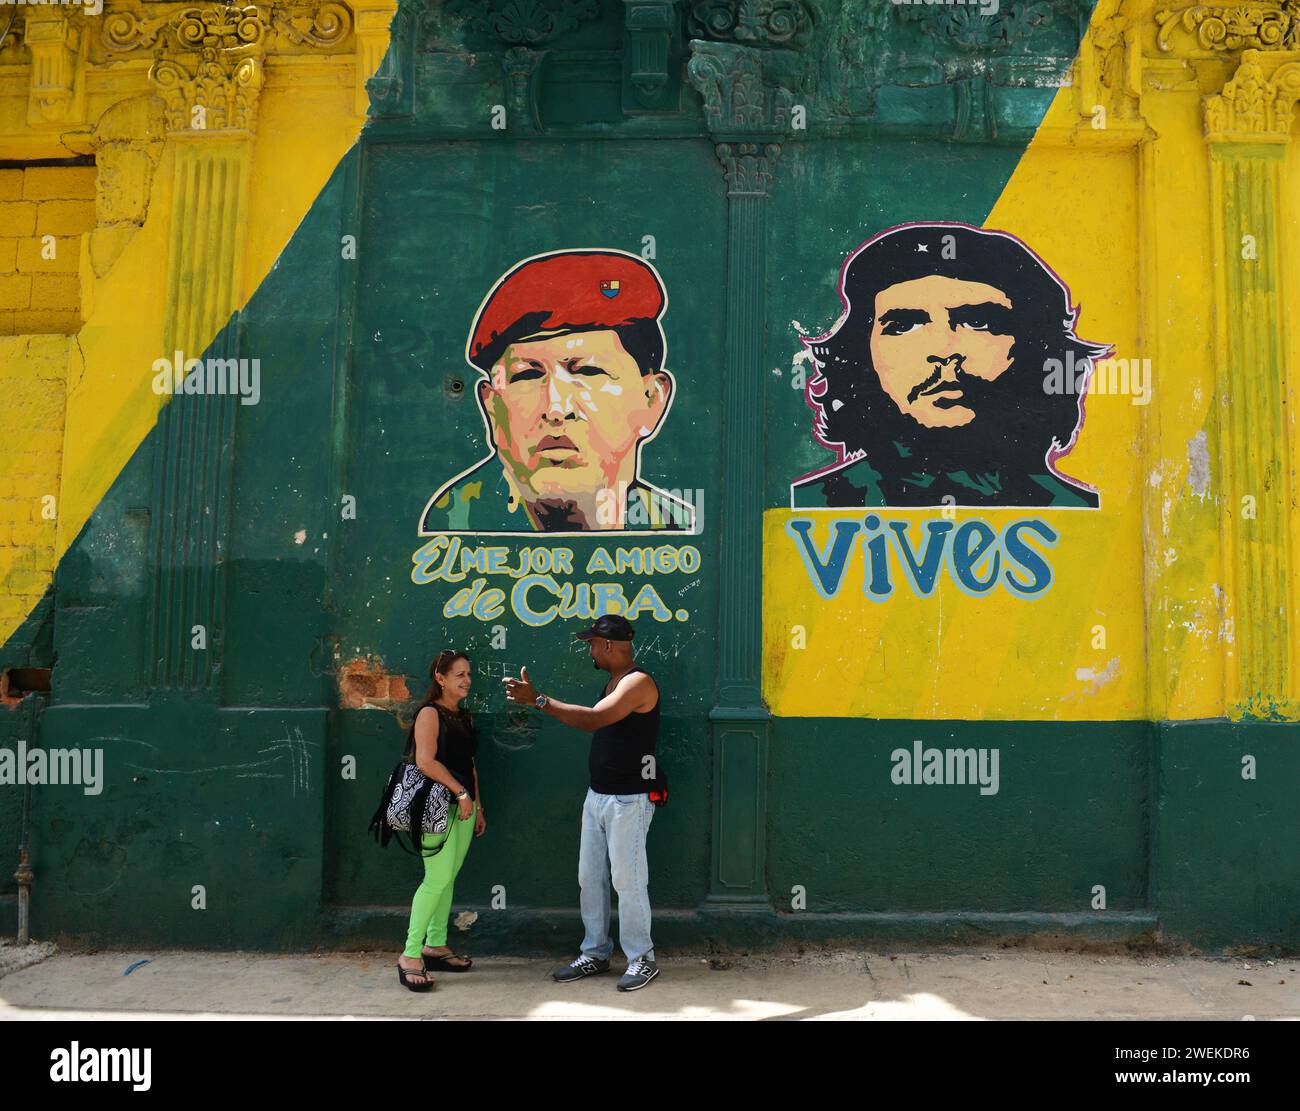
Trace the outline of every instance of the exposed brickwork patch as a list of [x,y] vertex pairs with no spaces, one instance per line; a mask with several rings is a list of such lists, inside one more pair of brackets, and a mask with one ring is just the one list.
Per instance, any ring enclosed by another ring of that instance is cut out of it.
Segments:
[[338,672],[341,707],[350,709],[375,708],[396,711],[404,710],[411,697],[405,675],[391,675],[377,656],[355,657],[341,665]]

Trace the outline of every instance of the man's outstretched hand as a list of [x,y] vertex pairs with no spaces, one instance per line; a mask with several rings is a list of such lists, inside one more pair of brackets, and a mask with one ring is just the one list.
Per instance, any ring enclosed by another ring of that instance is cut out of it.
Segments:
[[506,696],[508,700],[522,705],[534,705],[538,693],[531,683],[529,679],[526,667],[521,667],[520,679],[507,677],[502,680],[506,689]]

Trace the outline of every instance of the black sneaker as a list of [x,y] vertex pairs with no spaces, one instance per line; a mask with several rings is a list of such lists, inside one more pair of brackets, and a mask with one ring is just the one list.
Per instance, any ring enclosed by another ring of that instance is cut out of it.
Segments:
[[553,980],[560,983],[571,982],[609,971],[610,965],[609,960],[599,960],[583,955],[567,965],[555,970],[552,974]]
[[619,980],[617,984],[617,990],[624,992],[637,990],[645,986],[658,975],[660,971],[654,961],[639,959],[629,964],[626,972]]

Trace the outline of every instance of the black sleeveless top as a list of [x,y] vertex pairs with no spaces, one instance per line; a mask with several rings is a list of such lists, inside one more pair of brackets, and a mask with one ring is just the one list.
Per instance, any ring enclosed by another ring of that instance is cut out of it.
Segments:
[[[593,733],[589,758],[591,789],[600,794],[643,794],[652,791],[655,780],[643,777],[644,757],[654,755],[660,723],[661,698],[657,698],[651,710],[644,712],[633,712],[621,720],[600,728]],[[627,674],[638,672],[649,673],[638,667],[632,667]],[[603,687],[599,698],[605,698]]]
[[[477,732],[468,713],[462,710],[453,712],[436,703],[429,703],[438,713],[440,726],[437,741],[436,759],[446,766],[468,792],[472,800],[476,798],[474,771],[474,760],[478,744]],[[408,749],[411,762],[415,760],[415,727],[413,722],[408,738]]]

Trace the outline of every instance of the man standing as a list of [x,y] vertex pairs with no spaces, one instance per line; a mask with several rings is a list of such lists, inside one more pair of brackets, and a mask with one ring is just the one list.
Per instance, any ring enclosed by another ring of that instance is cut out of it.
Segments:
[[589,759],[590,785],[582,812],[579,866],[580,902],[585,934],[579,958],[552,973],[556,982],[569,982],[608,971],[613,945],[609,929],[611,912],[610,881],[619,895],[619,941],[629,965],[617,984],[618,991],[638,991],[658,975],[650,932],[651,914],[645,841],[655,807],[649,796],[656,785],[655,751],[660,721],[660,695],[652,676],[635,665],[632,653],[633,626],[622,616],[604,615],[577,638],[588,642],[593,667],[611,674],[598,702],[591,708],[559,702],[535,690],[524,667],[519,680],[503,679],[510,701],[534,706],[565,724],[593,732]]

